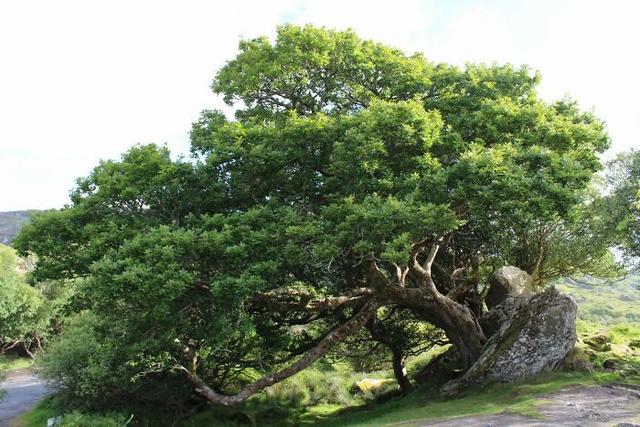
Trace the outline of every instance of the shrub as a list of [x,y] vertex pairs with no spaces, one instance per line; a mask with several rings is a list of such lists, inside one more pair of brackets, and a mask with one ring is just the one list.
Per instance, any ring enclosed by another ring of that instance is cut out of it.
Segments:
[[118,378],[118,370],[114,369],[114,354],[107,346],[99,341],[97,330],[99,323],[94,315],[90,312],[84,312],[73,317],[62,334],[50,343],[45,353],[38,357],[37,362],[39,373],[42,378],[53,382],[67,391],[74,397],[85,398],[109,395],[110,384],[123,379]]
[[127,425],[129,420],[121,414],[116,413],[98,414],[85,414],[77,411],[72,412],[64,415],[62,419],[62,423],[57,425],[64,427],[122,427]]

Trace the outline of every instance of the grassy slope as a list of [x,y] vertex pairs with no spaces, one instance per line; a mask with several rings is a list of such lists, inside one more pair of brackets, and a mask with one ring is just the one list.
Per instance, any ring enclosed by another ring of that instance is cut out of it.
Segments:
[[[605,359],[614,359],[628,362],[640,370],[640,325],[640,276],[634,276],[610,284],[594,282],[575,282],[569,279],[557,287],[572,295],[578,304],[578,320],[577,325],[579,340],[578,345],[584,348],[590,356],[592,362],[597,368]],[[584,342],[597,335],[602,335],[608,337],[611,347],[611,351],[593,351]]]
[[18,369],[31,367],[33,363],[32,359],[23,358],[9,355],[0,355],[0,371]]

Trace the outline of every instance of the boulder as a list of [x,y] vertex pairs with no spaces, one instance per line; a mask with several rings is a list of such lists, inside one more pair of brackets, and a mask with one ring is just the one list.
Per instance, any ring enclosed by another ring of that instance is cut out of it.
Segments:
[[423,367],[414,375],[414,379],[419,383],[427,383],[440,386],[451,380],[458,378],[464,373],[461,360],[458,353],[454,347],[449,347],[447,350],[434,357],[428,364]]
[[505,266],[496,270],[489,279],[489,289],[485,301],[489,310],[503,302],[508,297],[514,297],[523,294],[533,292],[533,278],[526,272],[514,266]]
[[543,372],[553,370],[558,366],[575,344],[577,339],[575,325],[577,306],[571,297],[560,293],[553,286],[543,292],[532,295],[524,295],[514,299],[519,307],[510,319],[506,320],[488,340],[483,348],[481,356],[461,378],[447,383],[442,389],[443,393],[453,395],[458,393],[468,386],[488,384],[494,382],[511,382],[533,377]]
[[480,317],[479,322],[487,339],[494,335],[498,331],[500,330],[501,326],[512,319],[518,311],[520,311],[529,301],[534,295],[525,293],[517,296],[508,296],[502,302]]

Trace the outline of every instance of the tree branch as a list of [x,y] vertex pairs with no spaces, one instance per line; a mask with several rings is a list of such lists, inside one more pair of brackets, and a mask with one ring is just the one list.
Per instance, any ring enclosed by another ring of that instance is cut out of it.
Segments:
[[327,311],[354,307],[363,303],[363,300],[367,299],[374,294],[374,290],[366,287],[360,287],[352,290],[343,295],[335,297],[328,297],[321,299],[313,299],[313,294],[309,291],[297,289],[281,289],[259,294],[254,297],[252,301],[254,308],[258,307],[267,309],[272,312],[285,313],[289,313],[295,311],[310,313],[321,313]]
[[420,279],[419,281],[423,286],[425,288],[433,292],[438,292],[432,277],[432,266],[440,246],[442,238],[438,237],[431,245],[427,258],[422,266],[418,260],[418,256],[427,244],[427,239],[421,241],[413,245],[411,253],[411,258],[409,262],[409,269]]
[[213,390],[195,371],[195,365],[191,370],[179,364],[175,368],[185,373],[190,382],[195,386],[197,392],[204,396],[209,402],[225,406],[239,405],[251,396],[267,387],[284,380],[304,369],[327,353],[333,344],[337,343],[363,326],[375,311],[376,305],[374,301],[369,301],[350,319],[327,334],[322,340],[295,363],[275,373],[264,376],[255,382],[246,386],[238,393],[234,395],[224,395]]

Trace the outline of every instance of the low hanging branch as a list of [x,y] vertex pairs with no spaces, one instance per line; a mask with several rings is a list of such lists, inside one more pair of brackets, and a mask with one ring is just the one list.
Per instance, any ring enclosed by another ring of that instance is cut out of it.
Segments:
[[337,327],[327,334],[323,339],[296,362],[280,371],[264,376],[253,383],[248,385],[235,395],[226,395],[216,392],[199,377],[196,372],[196,358],[190,369],[178,364],[176,368],[186,374],[189,380],[195,387],[197,392],[206,398],[209,402],[225,406],[231,406],[239,404],[265,388],[284,380],[301,371],[326,354],[333,345],[359,329],[370,319],[376,308],[376,301],[370,300],[352,317],[346,322]]

